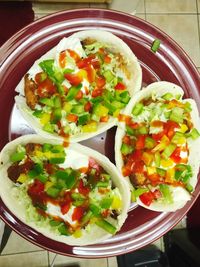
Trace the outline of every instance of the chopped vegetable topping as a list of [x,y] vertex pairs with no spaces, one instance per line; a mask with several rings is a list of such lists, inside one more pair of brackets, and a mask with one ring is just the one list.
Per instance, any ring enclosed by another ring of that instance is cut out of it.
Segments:
[[173,202],[170,186],[180,186],[185,188],[188,192],[192,192],[193,188],[190,184],[190,180],[193,175],[191,166],[188,163],[189,152],[188,145],[188,139],[190,138],[194,140],[200,136],[199,132],[193,126],[190,113],[192,109],[188,102],[184,102],[178,97],[174,96],[170,93],[167,93],[156,99],[155,95],[142,100],[135,105],[132,110],[131,116],[121,115],[120,113],[119,120],[125,122],[126,126],[126,132],[122,139],[121,152],[124,165],[122,169],[123,175],[129,177],[134,189],[132,192],[132,200],[134,201],[139,197],[143,204],[148,206],[157,201],[163,200],[169,203]]
[[[88,163],[81,168],[75,169],[71,167],[65,167],[66,151],[62,145],[53,145],[48,143],[42,144],[29,143],[24,146],[19,146],[13,152],[10,157],[12,163],[8,170],[8,176],[14,183],[18,184],[18,190],[22,190],[26,189],[26,195],[30,198],[30,202],[34,207],[36,212],[41,220],[46,220],[52,228],[56,230],[62,235],[73,235],[77,238],[81,236],[81,231],[90,224],[95,224],[109,233],[113,234],[116,232],[117,216],[120,214],[122,205],[121,196],[118,188],[114,188],[110,175],[92,158],[88,158]],[[108,219],[112,218],[115,213],[115,222],[110,223]]]
[[161,42],[159,39],[155,39],[152,44],[151,49],[155,54],[158,50],[160,46]]

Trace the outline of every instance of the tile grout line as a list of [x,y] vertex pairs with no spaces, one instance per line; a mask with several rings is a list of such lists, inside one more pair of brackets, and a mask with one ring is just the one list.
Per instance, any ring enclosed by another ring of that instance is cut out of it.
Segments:
[[200,21],[199,16],[200,16],[198,8],[198,4],[197,0],[196,0],[196,4],[197,14],[197,22],[198,26],[197,24],[198,29],[199,43],[199,50],[200,48]]
[[144,0],[144,10],[145,16],[145,20],[147,20],[146,5],[146,0]]
[[24,254],[33,253],[41,252],[45,252],[45,250],[38,250],[36,251],[29,251],[14,253],[9,253],[1,254],[0,257],[7,256],[12,256]]

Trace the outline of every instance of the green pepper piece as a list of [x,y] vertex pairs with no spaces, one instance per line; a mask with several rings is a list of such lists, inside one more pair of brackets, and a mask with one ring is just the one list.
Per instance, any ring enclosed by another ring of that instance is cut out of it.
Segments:
[[52,98],[41,98],[40,97],[39,102],[45,105],[50,107],[54,107],[54,102]]
[[44,174],[39,174],[38,176],[37,174],[37,179],[41,181],[41,182],[45,184],[47,182],[48,178],[48,176]]
[[155,39],[152,44],[151,49],[152,52],[156,53],[158,50],[160,46],[161,42],[159,39]]
[[155,163],[156,167],[159,167],[160,166],[161,158],[160,154],[161,153],[157,152],[155,154]]
[[147,134],[148,132],[148,128],[144,126],[141,126],[138,130],[139,134]]
[[162,156],[167,159],[169,158],[176,148],[176,145],[171,143],[164,149],[163,153],[162,151]]
[[101,173],[103,174],[100,174],[100,178],[104,181],[110,181],[111,177],[111,175],[105,173]]
[[135,135],[135,129],[131,128],[130,126],[126,126],[126,133],[129,135]]
[[61,153],[56,154],[58,155],[54,155],[56,156],[49,159],[49,163],[54,164],[60,164],[65,162],[65,154]]
[[172,137],[171,142],[175,144],[179,144],[180,142],[180,140],[183,140],[181,139],[186,140],[185,137],[184,133],[180,132],[175,132],[174,136]]
[[132,114],[135,116],[139,115],[143,110],[144,105],[143,104],[139,102],[140,103],[137,103],[134,107],[132,111]]
[[55,96],[54,101],[54,105],[52,105],[56,108],[60,108],[62,104],[61,101],[60,97],[59,96]]
[[187,112],[191,112],[192,110],[191,104],[188,102],[187,101],[184,105],[184,110]]
[[104,72],[103,75],[108,83],[112,81],[114,78],[114,76],[110,70],[108,70]]
[[42,147],[42,152],[47,152],[51,151],[52,145],[47,143],[44,143]]
[[72,86],[69,90],[65,99],[68,101],[69,101],[73,100],[81,88],[82,86],[82,84],[80,84],[76,86]]
[[105,188],[109,186],[109,182],[107,181],[100,181],[96,183],[96,186],[99,187],[104,187]]
[[188,183],[186,186],[187,191],[189,191],[191,193],[194,189],[192,185]]
[[128,145],[124,143],[123,142],[121,148],[121,152],[123,155],[127,155],[133,152],[134,149],[133,146]]
[[120,93],[120,97],[122,102],[126,104],[128,103],[131,97],[130,96],[129,92],[127,91],[123,91],[125,92]]
[[62,236],[63,235],[69,236],[70,234],[68,230],[66,225],[63,223],[58,227],[58,230]]
[[48,195],[53,198],[59,197],[58,196],[60,192],[61,191],[57,188],[52,186],[53,187],[49,187],[46,192],[47,194]]
[[156,144],[155,140],[152,138],[148,136],[145,138],[145,148],[150,149],[152,149]]
[[72,69],[67,68],[65,69],[64,69],[63,73],[65,74],[69,73],[73,73],[75,71]]
[[146,188],[136,188],[138,189],[134,190],[134,194],[136,198],[143,194],[144,193],[150,191]]
[[163,99],[168,101],[172,99],[173,97],[174,96],[170,93],[167,93],[162,96]]
[[98,206],[92,203],[89,205],[89,207],[90,211],[96,216],[98,217],[99,216],[101,212],[101,208]]
[[186,134],[187,139],[189,137],[193,139],[194,140],[196,140],[200,135],[200,134],[196,128],[193,128],[190,132]]
[[178,123],[183,123],[183,117],[184,109],[179,107],[174,107],[171,112],[170,116],[170,120],[174,121]]
[[78,125],[83,125],[87,124],[87,123],[90,119],[90,114],[89,113],[85,113],[85,114],[79,116],[78,121]]
[[94,105],[93,109],[93,113],[97,116],[100,117],[104,117],[108,115],[109,109],[103,105],[101,104],[97,104],[98,105]]
[[107,232],[111,234],[115,234],[116,230],[117,230],[115,226],[114,226],[110,223],[103,219],[96,221],[95,224],[106,231]]
[[159,187],[162,194],[164,198],[167,203],[173,203],[173,201],[172,194],[168,185],[164,184],[160,184],[160,185]]
[[54,125],[50,123],[48,123],[43,126],[43,130],[47,132],[52,133],[54,132]]
[[84,113],[84,106],[79,104],[75,105],[74,104],[71,110],[71,113],[77,114],[81,114]]
[[41,118],[43,113],[43,111],[41,110],[36,110],[33,112],[33,116],[38,117],[36,118]]
[[72,199],[75,200],[85,200],[85,198],[82,194],[74,192],[71,194]]
[[162,177],[164,177],[166,173],[166,170],[165,170],[161,168],[156,168],[156,170],[157,174],[158,174]]
[[82,217],[81,222],[81,224],[82,226],[88,223],[92,217],[93,215],[93,214],[90,210]]
[[52,227],[56,227],[60,225],[62,223],[60,221],[54,220],[53,219],[49,221],[49,223]]
[[69,190],[70,189],[74,186],[76,182],[77,172],[75,170],[71,170],[70,173],[68,169],[67,171],[65,170],[66,171],[59,170],[56,174],[57,177],[65,180],[66,186]]
[[112,204],[113,200],[113,198],[111,197],[107,197],[103,199],[102,199],[100,203],[101,208],[104,209],[109,209]]
[[45,60],[39,63],[39,65],[45,73],[48,73],[46,74],[50,77],[53,77],[54,76],[54,72],[53,68],[54,60],[52,59],[47,59],[49,60]]
[[61,108],[57,108],[56,109],[55,108],[53,112],[52,116],[53,114],[51,121],[53,123],[57,123],[62,117],[62,109]]
[[64,147],[61,145],[53,145],[51,151],[54,153],[59,153],[64,152]]
[[10,160],[13,162],[17,162],[23,160],[25,158],[26,152],[24,151],[20,152],[16,152],[14,153],[10,156]]

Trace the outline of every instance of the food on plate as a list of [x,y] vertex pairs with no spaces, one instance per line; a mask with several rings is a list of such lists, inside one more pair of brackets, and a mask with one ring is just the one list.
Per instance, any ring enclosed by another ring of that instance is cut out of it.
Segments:
[[157,82],[148,86],[138,93],[131,100],[124,113],[120,118],[121,121],[117,131],[115,142],[115,149],[116,165],[125,177],[129,178],[129,182],[132,193],[132,200],[149,209],[157,211],[174,211],[184,206],[191,198],[196,186],[200,163],[200,140],[199,136],[200,128],[200,119],[195,101],[191,99],[182,99],[184,94],[183,90],[178,86],[172,83],[166,82]]
[[97,243],[110,237],[116,233],[120,229],[126,218],[130,202],[130,193],[129,189],[116,168],[106,157],[95,151],[79,144],[73,144],[67,147],[63,147],[62,143],[54,140],[48,140],[37,135],[27,135],[18,138],[6,145],[1,152],[0,157],[1,164],[0,171],[0,195],[4,203],[13,214],[23,222],[49,238],[71,245],[85,245]]
[[23,116],[36,132],[45,137],[59,139],[66,139],[70,136],[70,142],[77,142],[94,136],[105,131],[117,123],[117,116],[121,110],[123,110],[136,91],[140,90],[142,74],[140,65],[137,59],[129,47],[121,39],[109,32],[98,30],[89,30],[75,33],[69,37],[62,39],[58,44],[39,59],[34,64],[25,75],[15,90],[20,94],[15,99],[17,105]]

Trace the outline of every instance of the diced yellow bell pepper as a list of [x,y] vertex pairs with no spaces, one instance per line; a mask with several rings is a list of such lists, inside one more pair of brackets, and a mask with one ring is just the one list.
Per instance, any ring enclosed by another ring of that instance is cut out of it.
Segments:
[[44,113],[41,117],[40,119],[40,123],[43,125],[47,124],[50,120],[51,115],[49,113]]
[[82,69],[77,72],[78,77],[88,79],[87,72],[86,70]]
[[153,154],[152,153],[144,152],[142,155],[141,159],[144,161],[145,165],[149,166],[152,162],[154,158]]
[[169,157],[169,159],[161,159],[161,166],[164,168],[170,167],[174,165],[173,159],[172,161]]
[[52,156],[55,157],[57,156],[50,151],[46,151],[48,152],[44,152],[43,155],[48,159],[52,158]]
[[187,125],[185,124],[181,124],[180,127],[179,131],[183,133],[185,133],[188,129]]
[[82,235],[82,231],[79,229],[77,230],[73,233],[74,238],[75,237],[76,238],[80,238]]
[[169,138],[165,135],[161,138],[161,139],[160,143],[153,148],[152,150],[153,154],[155,152],[164,150],[169,144],[170,142]]
[[121,110],[120,109],[116,109],[113,114],[113,117],[117,118]]
[[22,175],[21,173],[17,180],[17,182],[24,183],[27,179],[27,175],[22,173]]
[[114,196],[113,201],[111,205],[111,208],[115,210],[121,209],[122,205],[122,201],[121,200],[118,196]]
[[156,173],[156,167],[147,167],[147,173],[148,175],[152,175]]
[[65,102],[63,106],[63,110],[67,113],[70,113],[72,108],[72,104],[68,102]]
[[99,104],[97,108],[95,109],[94,114],[99,117],[104,117],[108,115],[109,109],[106,107],[100,104]]
[[42,151],[36,150],[34,153],[36,157],[40,158],[44,156],[44,153]]
[[165,182],[170,183],[172,183],[174,180],[175,173],[175,169],[174,168],[170,168],[166,170]]
[[48,180],[45,184],[45,191],[52,186],[53,186],[53,182],[49,181]]
[[86,125],[82,126],[82,131],[85,133],[89,132],[93,132],[97,131],[97,122],[93,121],[91,122]]

